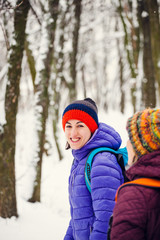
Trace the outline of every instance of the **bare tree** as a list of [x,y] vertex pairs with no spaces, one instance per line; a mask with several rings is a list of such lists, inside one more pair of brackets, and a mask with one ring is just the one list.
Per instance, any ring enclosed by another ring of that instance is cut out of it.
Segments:
[[[53,61],[54,42],[55,36],[56,24],[58,13],[59,0],[48,0],[49,15],[47,11],[47,14],[45,16],[44,24],[42,27],[43,33],[45,40],[46,44],[46,51],[42,53],[43,57],[41,55],[41,57],[40,61],[43,66],[37,74],[37,77],[35,87],[35,92],[37,101],[36,104],[36,112],[37,124],[38,128],[37,129],[38,143],[36,157],[37,164],[36,165],[36,175],[32,197],[28,201],[33,202],[40,201],[41,185],[41,181],[42,163],[43,155],[45,151],[45,147],[44,147],[46,139],[46,123],[48,118],[49,98],[49,86],[51,74],[51,68]],[[42,40],[44,40],[43,37]],[[43,45],[42,48],[44,47]]]
[[[123,1],[119,0],[119,12],[122,23],[124,30],[125,37],[124,38],[124,45],[126,53],[128,64],[129,62],[129,67],[131,75],[131,79],[135,79],[134,85],[133,83],[130,90],[131,91],[131,95],[132,103],[134,111],[135,113],[136,109],[136,94],[135,96],[136,90],[136,77],[137,77],[135,65],[133,51],[131,51],[129,46],[131,45],[131,36],[132,32],[127,26],[126,21],[131,21],[128,17],[128,6],[123,8],[122,6],[122,2]],[[132,27],[132,24],[131,25]],[[133,31],[133,28],[132,29]]]
[[160,95],[160,58],[160,21],[159,10],[159,6],[157,0],[147,0],[149,15],[149,20],[151,35],[151,41],[152,55],[154,67],[155,77],[155,79],[158,84],[158,95]]
[[63,158],[62,152],[61,152],[58,140],[58,130],[59,114],[59,110],[61,99],[61,89],[66,89],[68,88],[68,84],[66,80],[64,72],[65,70],[65,58],[64,47],[66,39],[65,40],[65,35],[66,27],[68,24],[66,17],[69,13],[69,9],[70,5],[67,1],[66,7],[64,10],[62,6],[60,7],[59,8],[59,20],[58,18],[59,23],[57,32],[59,33],[57,46],[58,44],[58,50],[57,52],[55,48],[54,55],[54,61],[53,68],[54,76],[51,80],[51,84],[53,92],[53,106],[51,112],[52,112],[53,124],[53,133],[56,146],[59,158],[59,160],[62,160]]
[[142,83],[142,106],[145,107],[155,107],[156,103],[156,98],[155,79],[155,71],[154,67],[152,51],[151,36],[151,27],[150,22],[149,7],[147,1],[148,0],[142,0],[144,1],[139,1],[138,9],[139,11],[139,19],[142,31],[143,37],[143,61],[144,77]]
[[70,96],[71,100],[75,99],[76,95],[76,82],[77,68],[76,70],[77,64],[77,55],[78,51],[79,33],[80,25],[81,7],[81,1],[83,0],[76,1],[78,0],[74,0],[73,2],[74,6],[74,28],[73,32],[72,47],[72,53],[70,55],[70,72],[72,80],[73,81],[69,84]]
[[11,52],[8,63],[9,63],[7,85],[5,99],[5,106],[6,122],[1,131],[0,136],[0,216],[6,218],[14,216],[18,216],[17,211],[16,197],[15,188],[15,149],[16,141],[15,143],[16,137],[16,117],[18,105],[19,90],[19,86],[21,75],[21,66],[23,55],[24,46],[25,38],[25,30],[28,12],[30,7],[29,0],[24,0],[22,5],[21,1],[17,1],[17,5],[19,5],[19,7],[15,9],[14,18],[14,44],[12,45],[10,50]]

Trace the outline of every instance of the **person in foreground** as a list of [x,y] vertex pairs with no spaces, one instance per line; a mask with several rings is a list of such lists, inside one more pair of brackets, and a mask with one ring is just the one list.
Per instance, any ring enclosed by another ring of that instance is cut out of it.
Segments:
[[116,156],[109,152],[98,153],[94,158],[91,174],[91,194],[88,190],[85,181],[85,165],[88,154],[94,149],[98,147],[109,147],[117,150],[121,144],[121,137],[113,128],[104,123],[99,123],[97,113],[98,111],[95,102],[89,98],[85,98],[87,99],[74,101],[65,108],[62,118],[62,124],[65,134],[67,142],[67,148],[71,147],[74,160],[71,169],[69,180],[69,196],[71,219],[64,240],[106,240],[109,221],[111,215],[115,204],[115,196],[117,188],[124,182],[124,180],[121,168],[117,162]]
[[[113,219],[111,229],[110,237],[109,239],[114,240],[160,240],[160,109],[146,109],[135,114],[130,118],[128,119],[127,128],[129,139],[127,143],[128,157],[128,163],[131,167],[126,172],[127,177],[131,182],[122,185],[118,190],[117,201],[113,213]],[[141,181],[141,186],[138,182]]]

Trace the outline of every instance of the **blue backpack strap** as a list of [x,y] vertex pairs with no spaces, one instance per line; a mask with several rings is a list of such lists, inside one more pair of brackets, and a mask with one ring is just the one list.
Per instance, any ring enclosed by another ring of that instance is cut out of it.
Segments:
[[123,158],[124,166],[125,167],[128,163],[128,154],[127,149],[125,146],[124,148],[120,148],[114,152],[117,154],[121,154]]
[[119,150],[115,150],[107,147],[99,147],[101,148],[97,148],[92,151],[87,158],[85,166],[85,179],[86,185],[90,193],[91,193],[91,178],[90,176],[91,170],[93,159],[96,154],[100,152],[110,152],[115,154],[116,156],[121,155],[122,158],[123,156],[123,166],[119,163],[120,167],[121,165],[122,170],[124,170],[123,168],[125,167],[128,162],[128,155],[126,147],[118,149]]

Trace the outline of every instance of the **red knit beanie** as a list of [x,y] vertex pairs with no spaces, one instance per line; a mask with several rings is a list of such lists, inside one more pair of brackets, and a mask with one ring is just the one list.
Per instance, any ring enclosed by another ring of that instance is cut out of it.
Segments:
[[85,123],[92,133],[98,128],[98,115],[97,117],[98,110],[96,105],[94,101],[90,98],[87,98],[83,100],[78,100],[73,102],[65,108],[65,109],[62,116],[62,122],[63,130],[65,130],[65,126],[66,122],[72,119],[74,119],[82,121],[84,123]]

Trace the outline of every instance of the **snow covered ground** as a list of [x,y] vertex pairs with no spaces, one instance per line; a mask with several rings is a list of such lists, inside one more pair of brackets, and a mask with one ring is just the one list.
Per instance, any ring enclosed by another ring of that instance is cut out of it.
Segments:
[[[68,178],[70,169],[72,162],[72,157],[70,151],[65,151],[65,158],[60,162],[55,160],[55,154],[45,158],[43,164],[42,182],[41,203],[29,203],[27,200],[31,193],[31,183],[33,182],[34,176],[33,164],[31,161],[31,157],[34,144],[34,139],[32,130],[33,118],[33,112],[29,111],[25,114],[18,116],[17,141],[16,162],[17,200],[18,212],[19,216],[17,219],[14,217],[7,219],[0,218],[0,240],[36,240],[34,239],[42,240],[63,240],[64,235],[68,226],[69,218],[68,187]],[[126,121],[130,114],[125,116],[118,112],[111,111],[107,113],[101,112],[99,115],[100,120],[114,127],[121,135],[123,140],[122,147],[125,146],[127,138],[127,134],[125,129]],[[62,142],[65,142],[63,131],[61,136]],[[25,147],[23,146],[25,141]]]
[[[0,240],[14,240],[12,239],[20,240],[36,240],[34,239],[43,240],[45,239],[50,240],[62,240],[66,229],[68,224],[69,214],[69,210],[67,190],[67,178],[69,169],[69,165],[65,159],[62,162],[58,164],[52,169],[48,169],[48,173],[50,174],[45,184],[47,189],[45,189],[45,196],[46,200],[42,198],[42,203],[30,203],[25,200],[22,196],[18,196],[18,210],[19,218],[12,217],[11,219],[4,219],[0,218]],[[24,190],[25,192],[25,186],[23,186]],[[46,183],[50,183],[50,186]]]

